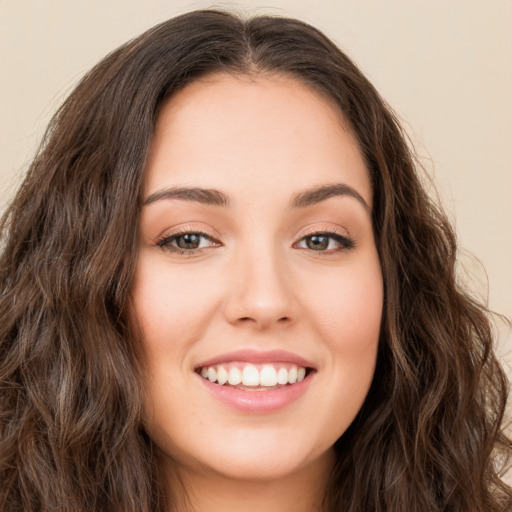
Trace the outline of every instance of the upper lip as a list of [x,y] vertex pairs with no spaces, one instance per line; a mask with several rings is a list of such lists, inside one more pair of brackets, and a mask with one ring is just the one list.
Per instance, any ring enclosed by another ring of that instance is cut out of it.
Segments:
[[261,351],[250,349],[242,349],[235,351],[218,355],[203,361],[196,365],[195,369],[211,366],[222,363],[226,363],[236,361],[241,361],[256,364],[260,364],[276,362],[289,363],[297,365],[302,367],[316,369],[313,363],[294,353],[282,350],[275,350]]

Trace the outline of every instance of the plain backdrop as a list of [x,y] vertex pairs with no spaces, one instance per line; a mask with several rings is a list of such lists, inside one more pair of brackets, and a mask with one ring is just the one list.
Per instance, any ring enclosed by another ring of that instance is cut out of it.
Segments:
[[[301,18],[319,28],[338,43],[359,65],[399,116],[415,144],[420,160],[435,183],[441,199],[457,230],[460,244],[459,269],[461,277],[476,294],[489,300],[490,308],[512,318],[512,0],[275,0],[264,4],[256,1],[223,2],[168,0],[0,0],[0,211],[5,208],[18,185],[52,114],[83,73],[111,50],[159,22],[193,9],[211,7],[228,8],[246,14],[267,12]],[[506,366],[511,366],[512,342],[509,329],[504,322],[498,322],[501,352]]]

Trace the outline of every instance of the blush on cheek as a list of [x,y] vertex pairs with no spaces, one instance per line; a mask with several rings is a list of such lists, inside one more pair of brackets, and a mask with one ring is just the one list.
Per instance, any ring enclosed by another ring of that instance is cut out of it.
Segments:
[[375,344],[378,340],[382,313],[382,294],[380,290],[370,289],[362,290],[356,288],[351,294],[348,290],[340,296],[340,292],[327,295],[326,300],[317,303],[318,317],[329,339],[345,340],[349,345],[355,343],[357,348]]

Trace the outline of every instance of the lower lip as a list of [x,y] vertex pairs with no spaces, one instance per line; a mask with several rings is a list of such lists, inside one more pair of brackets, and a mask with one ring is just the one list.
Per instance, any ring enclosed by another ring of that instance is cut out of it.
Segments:
[[262,414],[276,412],[286,407],[300,398],[306,392],[313,377],[314,372],[310,372],[302,381],[292,385],[288,385],[278,389],[265,391],[259,390],[244,390],[229,386],[224,386],[210,382],[210,381],[198,375],[206,389],[222,402],[233,408],[245,413]]

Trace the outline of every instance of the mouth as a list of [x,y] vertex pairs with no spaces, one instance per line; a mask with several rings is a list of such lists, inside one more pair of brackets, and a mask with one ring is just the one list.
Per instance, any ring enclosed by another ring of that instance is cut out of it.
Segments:
[[276,350],[263,352],[251,350],[241,350],[228,354],[224,354],[202,362],[194,368],[199,380],[210,394],[225,405],[242,413],[257,414],[266,414],[275,413],[300,400],[307,392],[317,372],[316,367],[308,361],[290,352]]
[[202,378],[220,386],[231,387],[248,391],[263,391],[276,390],[302,382],[313,370],[312,368],[284,362],[275,362],[263,364],[254,364],[247,362],[235,361],[224,363],[205,366],[200,367],[195,370]]

